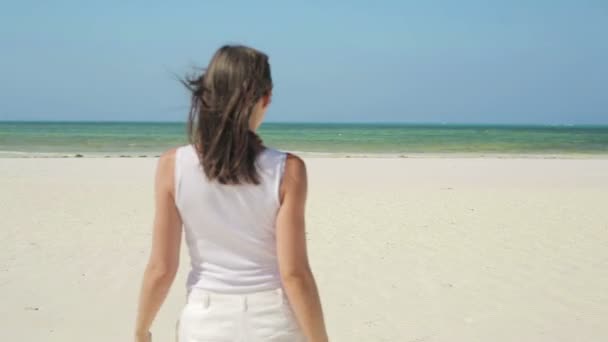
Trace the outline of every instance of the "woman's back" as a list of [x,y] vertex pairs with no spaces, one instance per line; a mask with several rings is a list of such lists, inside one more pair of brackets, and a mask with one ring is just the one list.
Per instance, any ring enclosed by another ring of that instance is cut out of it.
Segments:
[[281,284],[276,252],[275,225],[277,212],[280,206],[279,189],[285,164],[286,153],[266,147],[257,157],[256,164],[260,178],[259,184],[248,184],[230,185],[208,180],[203,171],[194,145],[180,146],[176,151],[175,164],[175,201],[183,222],[186,241],[191,259],[191,268],[187,281],[188,293],[193,287],[220,293],[249,293],[280,288]]
[[142,285],[136,328],[137,341],[149,341],[149,327],[177,272],[183,230],[191,259],[191,268],[187,281],[187,302],[180,315],[177,327],[178,341],[299,341],[305,338],[312,342],[327,340],[320,301],[315,281],[307,258],[304,215],[307,187],[306,169],[303,161],[296,156],[266,147],[256,133],[271,102],[273,84],[267,55],[249,47],[227,45],[219,48],[202,74],[183,81],[192,94],[187,130],[190,144],[165,152],[159,160],[155,181],[155,213],[152,249]]

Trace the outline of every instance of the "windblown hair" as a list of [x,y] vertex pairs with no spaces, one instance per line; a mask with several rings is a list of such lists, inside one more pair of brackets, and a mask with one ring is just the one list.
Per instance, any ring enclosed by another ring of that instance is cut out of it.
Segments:
[[272,89],[272,82],[268,56],[261,52],[249,47],[237,45],[227,45],[220,48],[213,56],[208,66],[201,75],[186,79],[181,81],[192,93],[187,129],[190,142],[196,147],[203,170],[209,180],[216,180],[223,184],[240,184],[244,183],[259,184],[259,177],[256,167],[256,157],[264,148],[262,141],[256,133],[250,130],[249,123],[255,104],[264,96],[269,95]]

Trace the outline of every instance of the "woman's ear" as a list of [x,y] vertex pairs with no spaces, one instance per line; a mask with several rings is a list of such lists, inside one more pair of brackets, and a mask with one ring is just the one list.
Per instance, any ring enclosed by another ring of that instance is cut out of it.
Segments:
[[262,100],[262,104],[263,108],[265,108],[270,105],[271,102],[272,92],[269,92],[267,95],[263,96]]

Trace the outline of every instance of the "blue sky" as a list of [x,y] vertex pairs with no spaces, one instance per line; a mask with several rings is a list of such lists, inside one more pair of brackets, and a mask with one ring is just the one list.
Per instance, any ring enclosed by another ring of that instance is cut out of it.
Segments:
[[169,1],[67,1],[37,2],[23,0],[0,4],[0,120],[109,120],[184,121],[189,97],[172,74],[187,74],[194,66],[204,67],[215,49],[225,43],[243,43],[265,51],[270,56],[275,86],[273,104],[268,114],[268,121],[358,121],[483,123],[608,124],[608,1],[544,1],[340,1],[299,3],[283,1],[242,2]]

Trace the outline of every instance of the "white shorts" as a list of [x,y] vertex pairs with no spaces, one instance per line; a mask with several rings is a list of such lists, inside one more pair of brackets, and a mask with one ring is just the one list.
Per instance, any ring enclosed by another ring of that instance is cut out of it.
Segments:
[[256,341],[283,342],[294,342],[305,341],[291,308],[282,289],[239,295],[211,293],[194,287],[188,295],[187,302],[178,319],[176,333],[178,342],[251,342]]

